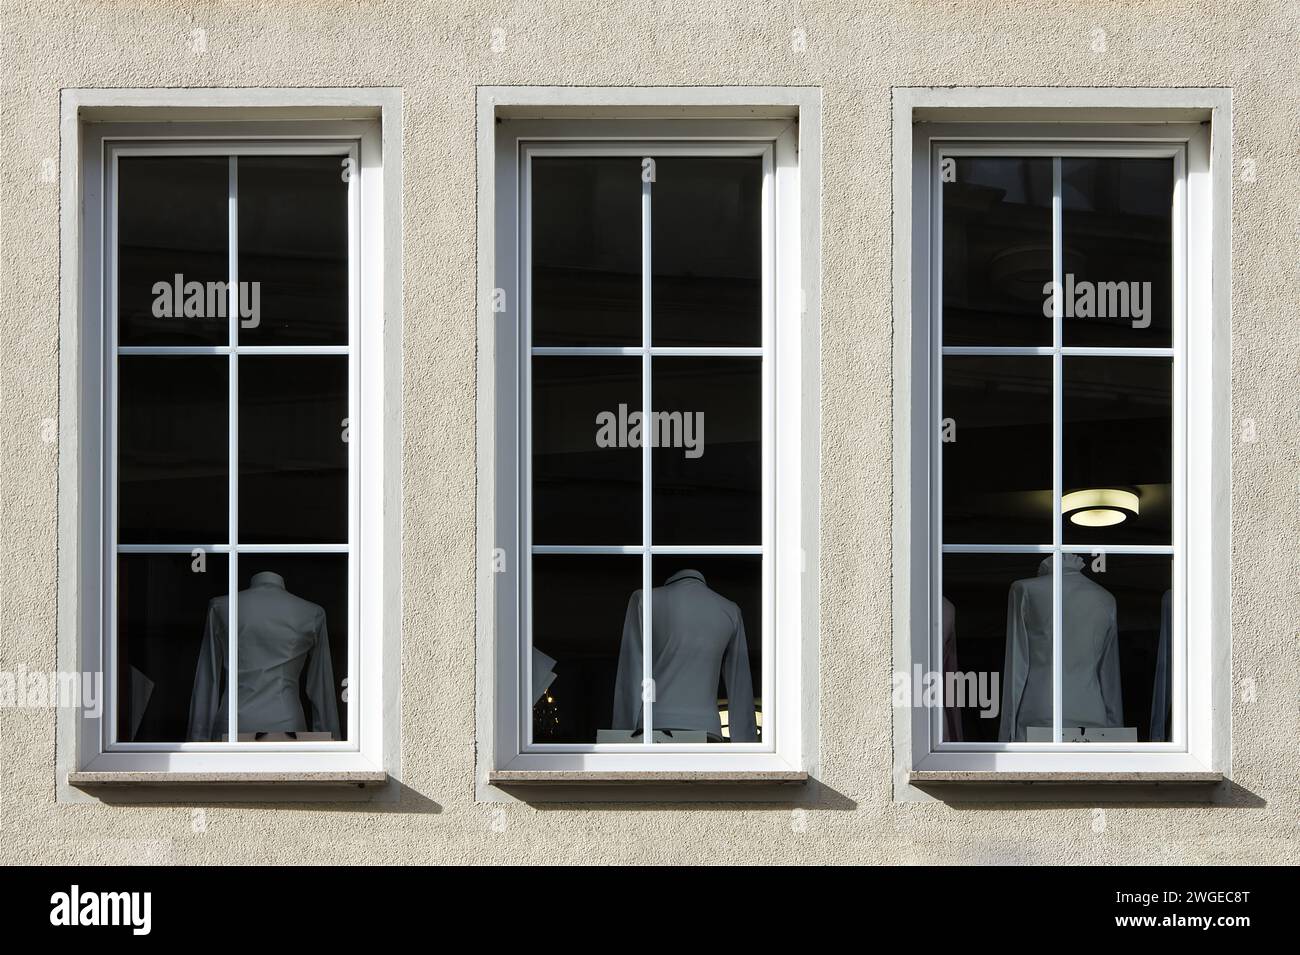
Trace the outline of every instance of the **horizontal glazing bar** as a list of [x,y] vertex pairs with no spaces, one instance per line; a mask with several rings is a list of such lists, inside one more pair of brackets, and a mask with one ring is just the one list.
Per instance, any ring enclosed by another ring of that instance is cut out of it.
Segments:
[[245,355],[349,355],[349,346],[343,345],[313,346],[264,346],[238,345],[236,346],[121,346],[116,350],[119,355],[126,356],[209,355],[220,356],[235,353]]
[[118,544],[117,552],[123,554],[147,554],[188,553],[198,550],[210,553],[266,553],[277,554],[322,553],[349,553],[349,544],[240,544],[234,545],[224,544],[170,544],[148,543],[146,544]]
[[[988,356],[992,357],[1003,356],[1007,357],[1024,356],[1051,356],[1057,354],[1058,350],[1050,346],[944,346],[941,353],[945,356]],[[1173,357],[1173,348],[1140,348],[1069,346],[1061,346],[1058,352],[1064,357]]]
[[[647,550],[654,555],[761,555],[764,551],[762,545],[653,545]],[[532,554],[540,555],[640,555],[647,549],[639,545],[533,545]]]
[[[1101,554],[1169,555],[1173,553],[1173,547],[1169,545],[1136,545],[1102,544],[1062,544],[1060,550],[1064,553],[1087,554]],[[945,544],[942,548],[943,553],[964,554],[1004,554],[1053,553],[1054,547],[1050,544]]]
[[[536,346],[531,351],[532,356],[540,357],[641,357],[647,350],[639,346]],[[649,349],[650,357],[763,357],[762,347],[726,347],[654,346]]]

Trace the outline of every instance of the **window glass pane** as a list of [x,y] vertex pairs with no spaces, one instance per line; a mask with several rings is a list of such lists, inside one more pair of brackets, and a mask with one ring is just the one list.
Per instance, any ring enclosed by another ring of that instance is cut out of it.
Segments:
[[1172,360],[1165,358],[1064,357],[1063,361],[1063,477],[1065,494],[1063,508],[1069,515],[1062,526],[1066,543],[1171,544],[1172,416]]
[[[533,623],[531,665],[533,676],[529,691],[533,714],[533,741],[537,743],[596,743],[600,734],[623,728],[622,738],[630,738],[640,706],[640,686],[630,684],[620,676],[620,655],[625,639],[634,639],[639,627],[638,604],[632,599],[641,589],[642,559],[638,556],[563,556],[534,556],[532,560]],[[619,699],[616,713],[616,690],[621,688],[631,696]]]
[[658,444],[653,452],[653,531],[655,544],[761,544],[762,470],[762,417],[761,360],[756,358],[711,358],[681,357],[652,359],[653,403],[658,415],[654,431]]
[[1052,366],[1050,357],[947,357],[943,359],[943,403],[941,437],[943,504],[943,540],[947,543],[1052,543]]
[[[344,740],[347,736],[347,706],[344,696],[348,674],[348,556],[344,554],[245,554],[240,555],[239,631],[239,732],[241,741],[271,742]],[[219,629],[228,619],[226,606],[220,606],[212,625]]]
[[118,358],[118,540],[123,543],[225,543],[228,536],[228,359],[223,356],[125,356]]
[[531,160],[532,345],[540,346],[575,345],[640,345],[642,340],[641,287],[642,230],[640,159],[633,157],[538,157]]
[[1172,729],[1170,722],[1170,684],[1172,669],[1171,558],[1167,556],[1103,555],[1068,555],[1063,556],[1063,741],[1147,742],[1169,740]]
[[651,188],[653,344],[658,345],[758,346],[762,344],[761,303],[762,157],[656,157],[655,179]]
[[942,172],[942,324],[944,345],[1051,345],[1052,338],[1051,309],[1044,315],[1044,285],[1052,281],[1052,162],[1051,158],[958,157]]
[[117,254],[118,344],[126,346],[175,344],[227,344],[229,340],[225,285],[229,277],[228,158],[224,156],[170,157],[123,157],[117,160]]
[[246,345],[291,344],[346,344],[348,340],[348,211],[347,207],[348,183],[343,180],[343,157],[335,156],[241,156],[238,160],[240,343]]
[[[656,743],[761,742],[762,712],[762,557],[756,556],[656,556],[651,563],[654,587],[653,640],[654,717]],[[625,636],[620,678],[630,685],[638,684],[643,670],[637,657],[642,646],[639,627],[630,646]]]
[[1174,169],[1172,159],[1062,158],[1063,298],[1063,339],[1066,346],[1165,347],[1171,346],[1172,282],[1172,225]]
[[1045,720],[1050,730],[1052,714],[1052,556],[1039,554],[945,554],[942,559],[943,590],[942,657],[932,663],[932,671],[944,673],[942,739],[953,742],[983,742],[1023,740],[1023,724]]
[[348,372],[346,356],[242,356],[239,361],[240,393],[240,453],[239,518],[241,543],[347,543],[348,445]]
[[[191,734],[205,732],[216,711],[195,710],[192,701],[211,600],[227,593],[227,556],[218,553],[119,555],[117,559],[117,739],[122,742],[179,742],[210,738]],[[211,686],[211,706],[220,706],[224,685]]]
[[533,358],[532,450],[533,454],[533,538],[535,544],[641,544],[641,486],[642,466],[640,444],[641,360],[637,358]]

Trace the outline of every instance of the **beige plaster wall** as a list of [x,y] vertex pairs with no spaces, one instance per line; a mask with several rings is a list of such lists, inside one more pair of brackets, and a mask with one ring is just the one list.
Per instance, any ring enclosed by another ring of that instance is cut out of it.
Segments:
[[[58,443],[41,440],[46,420],[58,418],[59,182],[42,179],[42,161],[59,157],[59,89],[69,87],[400,86],[405,105],[402,750],[403,799],[395,805],[206,805],[200,828],[189,805],[66,804],[55,800],[55,714],[48,710],[0,710],[0,861],[184,862],[511,861],[851,861],[1238,862],[1295,860],[1300,767],[1300,664],[1297,652],[1296,312],[1300,305],[1300,6],[1293,2],[983,0],[979,2],[536,2],[77,2],[3,0],[3,117],[0,121],[0,283],[0,470],[0,669],[55,669]],[[537,806],[474,801],[474,654],[475,86],[486,85],[810,85],[823,89],[823,237],[820,785],[793,805]],[[1258,441],[1233,441],[1232,582],[1232,794],[1221,806],[1151,805],[1135,799],[1107,803],[1103,821],[1093,805],[898,803],[892,797],[890,525],[891,478],[890,87],[930,85],[1231,87],[1234,99],[1233,156],[1254,158],[1254,182],[1234,175],[1232,246],[1232,420],[1254,419]],[[206,53],[191,49],[191,30],[206,30]],[[792,49],[793,29],[806,31],[806,51]],[[1106,52],[1093,51],[1094,29],[1105,30]]]

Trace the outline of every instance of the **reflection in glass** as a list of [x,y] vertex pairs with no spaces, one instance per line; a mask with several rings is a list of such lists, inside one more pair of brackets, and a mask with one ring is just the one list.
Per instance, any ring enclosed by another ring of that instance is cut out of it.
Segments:
[[226,593],[228,577],[226,555],[213,553],[196,557],[188,554],[119,555],[117,559],[117,651],[118,669],[116,677],[117,739],[121,742],[181,742],[193,739],[188,732],[191,698],[210,601]]
[[635,157],[534,157],[531,161],[532,344],[536,346],[577,345],[640,345],[642,339],[641,296],[642,218],[641,207],[641,161]]
[[942,317],[943,345],[1050,345],[1052,334],[1051,312],[1044,316],[1044,285],[1052,281],[1052,160],[1048,158],[958,157],[950,168],[952,181],[943,181]]
[[348,393],[347,356],[245,356],[240,358],[240,447],[239,516],[241,540],[246,543],[342,543],[347,541]]
[[241,156],[238,161],[239,276],[242,297],[240,344],[346,344],[348,339],[347,210],[348,183],[343,179],[343,157],[333,156]]
[[660,417],[656,418],[658,445],[653,452],[653,528],[655,544],[757,544],[761,542],[762,447],[761,358],[655,358],[652,363],[654,406]]
[[761,157],[664,157],[656,157],[656,174],[652,189],[652,296],[654,345],[666,345],[756,346],[761,345],[761,207],[763,170]]
[[639,411],[642,402],[640,358],[537,357],[533,359],[532,449],[533,453],[533,539],[535,544],[637,544],[641,542],[641,461]]
[[1062,158],[1062,214],[1064,277],[1064,344],[1077,346],[1168,347],[1172,344],[1171,329],[1173,274],[1172,224],[1174,171],[1171,158]]
[[222,156],[158,157],[121,156],[117,162],[117,238],[118,344],[125,346],[152,345],[227,345],[230,325],[226,313],[225,284],[229,276],[228,239],[229,158]]
[[[657,556],[652,560],[654,637],[652,670],[655,689],[654,722],[656,742],[755,742],[761,740],[762,645],[762,557],[756,556]],[[619,674],[622,694],[616,693],[615,708],[624,729],[642,725],[634,706],[619,713],[620,695],[627,704],[641,676],[642,632],[637,619],[631,617],[625,630]]]
[[1118,523],[1102,526],[1087,526],[1065,517],[1063,531],[1065,543],[1171,544],[1172,420],[1172,359],[1160,358],[1067,357],[1063,359],[1063,470],[1064,492],[1102,488],[1122,489],[1136,495],[1138,511]]
[[612,728],[620,650],[626,625],[630,598],[641,587],[642,563],[640,556],[533,556],[532,561],[532,684],[528,689],[533,707],[533,742],[538,743],[596,743],[599,731]]
[[[943,740],[958,742],[987,742],[1012,739],[1023,702],[1029,661],[1035,673],[1033,697],[1041,706],[1042,686],[1046,686],[1049,726],[1051,713],[1051,565],[1041,554],[945,554],[942,559],[943,619],[941,662],[932,661],[931,669],[945,673]],[[1036,636],[1013,653],[1009,633],[1009,595],[1015,612],[1015,626]]]
[[[1126,742],[1168,741],[1171,731],[1169,708],[1171,671],[1171,558],[1165,555],[1105,555],[1064,556],[1063,601],[1063,648],[1065,667],[1063,682],[1063,739],[1067,741],[1079,736],[1095,740]],[[1100,734],[1089,728],[1105,728]]]
[[941,439],[943,478],[943,540],[947,543],[1050,543],[1052,539],[1052,369],[1050,357],[950,357],[943,358],[943,393]]
[[208,543],[226,540],[228,532],[228,360],[222,356],[123,356],[118,359],[118,540],[123,543]]

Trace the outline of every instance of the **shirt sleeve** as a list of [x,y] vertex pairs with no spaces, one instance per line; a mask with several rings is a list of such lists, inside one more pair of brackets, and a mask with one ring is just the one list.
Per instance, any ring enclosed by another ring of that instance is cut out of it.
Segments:
[[735,629],[723,657],[723,673],[728,696],[729,733],[731,742],[756,742],[757,733],[751,673],[742,612],[737,607]]
[[1018,582],[1011,585],[1008,597],[1005,656],[1002,677],[1002,697],[999,732],[999,742],[1017,741],[1022,739],[1017,717],[1027,679],[1029,658],[1028,645],[1028,634],[1024,618],[1024,590]]
[[1123,727],[1123,721],[1120,658],[1119,654],[1116,609],[1113,601],[1110,609],[1107,635],[1102,657],[1099,666],[1099,683],[1105,708],[1107,725],[1113,727]]
[[220,707],[222,663],[221,647],[226,637],[214,604],[210,601],[197,664],[191,701],[187,733],[188,740],[207,742],[213,739],[213,724]]
[[642,591],[638,590],[630,598],[625,618],[616,679],[612,720],[612,729],[632,730],[641,725],[643,710],[642,704],[643,654],[641,601]]
[[334,740],[341,739],[326,616],[322,610],[317,628],[316,643],[309,658],[305,680],[305,688],[312,707],[311,730],[318,732],[329,732]]

